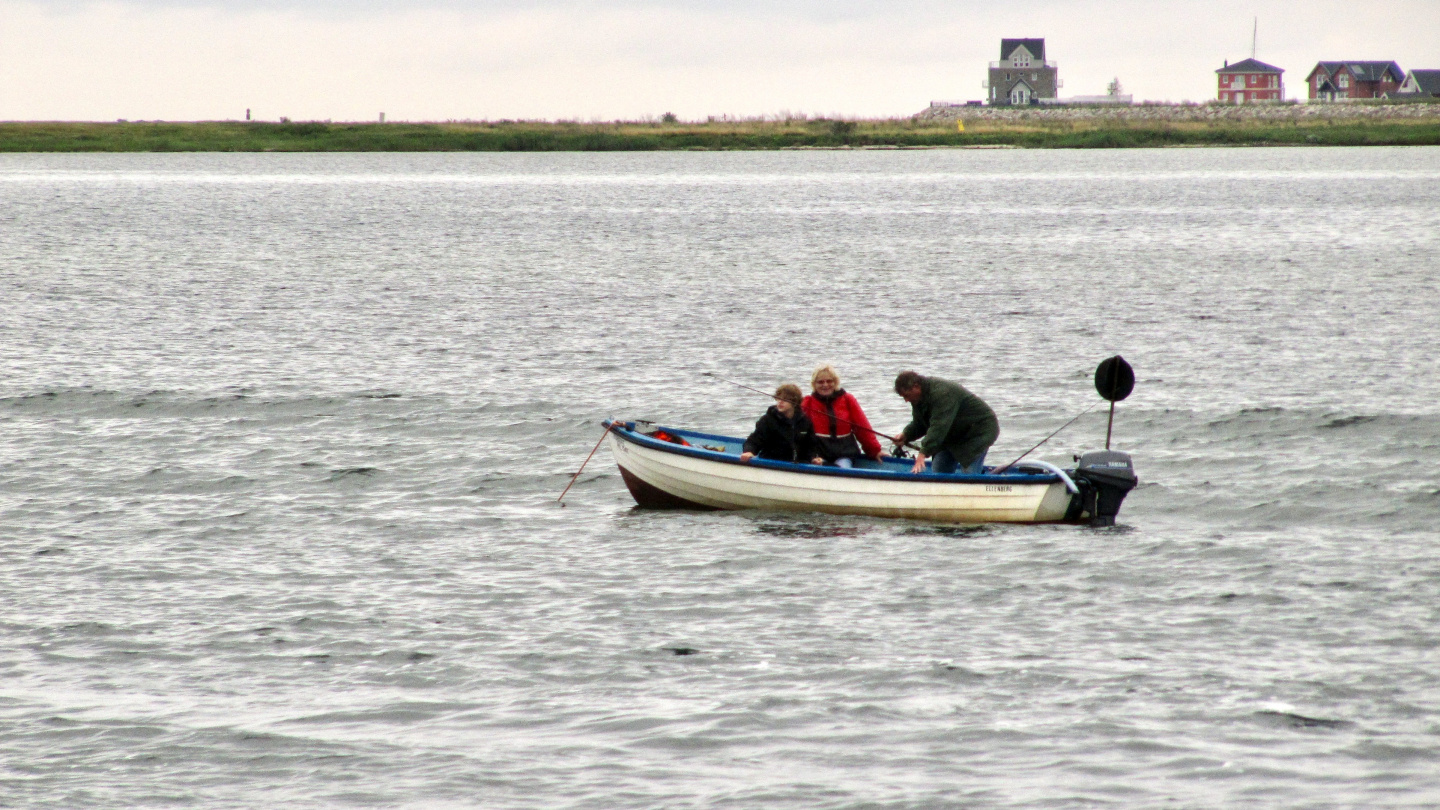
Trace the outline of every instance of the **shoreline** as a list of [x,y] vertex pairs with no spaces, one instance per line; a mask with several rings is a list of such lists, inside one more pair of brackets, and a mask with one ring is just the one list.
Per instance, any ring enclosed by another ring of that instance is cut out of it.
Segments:
[[[511,121],[423,123],[241,122],[0,122],[0,152],[228,152],[625,151],[976,148],[1129,148],[1199,146],[1440,146],[1440,104],[1328,108],[1325,115],[1307,112],[1276,121],[1261,107],[1253,118],[1235,118],[1235,109],[1133,107],[1116,110],[1002,110],[936,107],[910,118],[866,120],[795,119],[688,123],[634,122],[592,123]],[[1346,115],[1364,109],[1366,115]]]

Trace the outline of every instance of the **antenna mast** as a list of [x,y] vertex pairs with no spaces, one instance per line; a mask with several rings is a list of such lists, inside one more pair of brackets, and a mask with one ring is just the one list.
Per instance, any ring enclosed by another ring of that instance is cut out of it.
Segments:
[[1256,56],[1256,45],[1258,38],[1258,16],[1254,18],[1254,24],[1252,32],[1252,52],[1251,57],[1253,60]]

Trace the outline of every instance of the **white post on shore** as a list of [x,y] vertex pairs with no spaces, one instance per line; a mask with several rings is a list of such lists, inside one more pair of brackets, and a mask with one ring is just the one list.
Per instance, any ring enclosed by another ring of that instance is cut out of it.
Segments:
[[384,123],[385,121],[385,113],[380,111],[379,116],[379,123]]

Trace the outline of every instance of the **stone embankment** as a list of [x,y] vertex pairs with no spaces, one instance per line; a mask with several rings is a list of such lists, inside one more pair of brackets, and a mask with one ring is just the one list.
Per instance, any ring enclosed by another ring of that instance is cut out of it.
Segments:
[[918,122],[988,121],[1017,124],[1027,122],[1037,124],[1087,123],[1133,125],[1179,123],[1287,123],[1337,121],[1397,121],[1440,120],[1440,103],[1352,103],[1305,104],[1291,103],[1277,104],[1233,105],[1216,103],[1199,105],[1169,105],[1029,107],[933,106],[912,117]]

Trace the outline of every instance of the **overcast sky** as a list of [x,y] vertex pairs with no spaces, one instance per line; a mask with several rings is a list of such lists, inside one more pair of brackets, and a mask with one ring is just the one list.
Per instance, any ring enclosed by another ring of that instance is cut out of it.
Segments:
[[1064,84],[1060,95],[1100,94],[1114,77],[1138,100],[1203,100],[1215,98],[1215,69],[1250,55],[1252,18],[1259,17],[1258,59],[1285,69],[1286,95],[1305,97],[1304,77],[1319,59],[1395,60],[1404,68],[1440,68],[1440,0],[1303,0],[1027,0],[1010,4],[972,0],[831,0],[613,0],[604,3],[573,0],[361,0],[194,0],[97,2],[0,0],[0,120],[242,120],[248,107],[262,120],[372,120],[383,110],[389,120],[501,119],[636,119],[672,111],[684,119],[797,112],[852,117],[906,116],[925,108],[931,100],[983,99],[981,83],[1003,37],[1043,37]]

